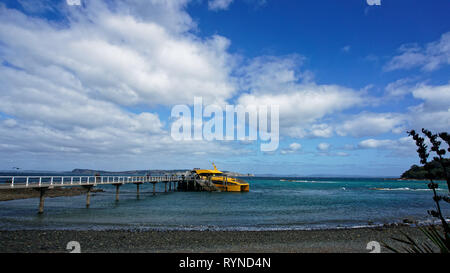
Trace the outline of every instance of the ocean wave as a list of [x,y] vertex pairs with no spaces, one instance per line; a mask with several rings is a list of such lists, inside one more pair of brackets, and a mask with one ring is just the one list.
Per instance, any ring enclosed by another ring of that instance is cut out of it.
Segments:
[[[405,187],[402,187],[398,188],[369,188],[372,190],[389,191],[431,191],[431,189],[417,189]],[[441,191],[444,189],[439,189],[438,187],[437,191]]]
[[286,182],[303,183],[313,183],[330,184],[334,184],[339,183],[341,182],[329,181],[312,180],[289,180],[281,179],[278,181]]

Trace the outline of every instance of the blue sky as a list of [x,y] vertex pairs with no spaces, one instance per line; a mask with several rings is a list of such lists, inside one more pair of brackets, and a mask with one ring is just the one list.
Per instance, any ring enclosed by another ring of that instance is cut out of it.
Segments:
[[[69,170],[75,168],[87,168],[113,170],[209,167],[213,160],[220,169],[262,174],[398,176],[411,165],[418,163],[413,141],[406,136],[406,130],[425,127],[435,131],[450,131],[450,1],[407,1],[381,0],[381,5],[369,6],[365,0],[334,1],[202,0],[143,1],[139,0],[81,1],[18,1],[6,0],[0,6],[0,128],[0,169]],[[259,151],[259,142],[219,141],[174,141],[170,136],[172,106],[179,104],[192,105],[195,96],[201,96],[206,104],[260,104],[267,101],[280,105],[280,142],[278,151],[267,153]]]

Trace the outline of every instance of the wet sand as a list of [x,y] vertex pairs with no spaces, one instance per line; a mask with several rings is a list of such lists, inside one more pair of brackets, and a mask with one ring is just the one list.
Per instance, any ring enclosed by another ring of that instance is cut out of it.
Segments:
[[[386,227],[347,229],[288,231],[129,231],[125,230],[95,231],[0,231],[0,252],[68,252],[65,247],[69,241],[78,241],[81,246],[81,252],[103,252],[112,253],[135,252],[150,252],[154,253],[161,252],[167,253],[172,252],[184,253],[189,252],[212,253],[218,252],[245,253],[312,253],[367,253],[367,243],[371,241],[385,242],[394,246],[400,246],[391,237],[402,238],[401,231],[420,241],[427,240],[421,231],[416,227],[402,226],[390,226]],[[380,252],[390,252],[382,247]]]
[[[4,201],[20,199],[35,198],[39,198],[40,194],[38,190],[31,188],[26,189],[0,189],[0,201]],[[82,195],[88,191],[82,187],[56,187],[58,188],[49,189],[45,192],[45,196],[48,197],[73,196]],[[90,192],[103,192],[103,190],[94,188]]]

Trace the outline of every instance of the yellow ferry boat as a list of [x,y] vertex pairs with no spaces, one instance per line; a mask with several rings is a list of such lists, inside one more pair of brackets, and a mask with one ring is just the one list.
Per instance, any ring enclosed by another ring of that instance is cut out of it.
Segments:
[[210,180],[220,191],[235,192],[249,192],[249,183],[246,182],[240,179],[229,177],[222,172],[217,169],[214,163],[213,164],[214,170],[200,169],[194,169],[192,172],[198,175],[202,179],[206,180]]

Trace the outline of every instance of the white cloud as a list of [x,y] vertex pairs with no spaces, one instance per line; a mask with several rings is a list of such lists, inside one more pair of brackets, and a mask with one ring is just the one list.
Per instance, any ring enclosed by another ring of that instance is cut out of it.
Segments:
[[228,9],[231,4],[234,1],[232,0],[209,0],[208,3],[208,8],[211,10],[217,11],[220,10],[224,10]]
[[380,135],[386,133],[404,134],[407,130],[414,129],[419,130],[423,128],[441,132],[450,130],[450,84],[433,86],[422,83],[414,85],[408,85],[415,79],[405,78],[389,84],[386,88],[384,100],[388,100],[396,97],[400,98],[409,94],[420,103],[406,109],[403,113],[377,113],[363,112],[359,114],[351,116],[346,116],[339,124],[335,125],[338,135],[345,136],[363,137]]
[[329,143],[320,143],[319,145],[318,143],[317,149],[320,151],[324,152],[328,151],[331,146]]
[[446,131],[450,130],[450,84],[437,86],[432,86],[424,84],[420,84],[411,90],[413,97],[423,101],[423,103],[409,108],[411,123],[411,128],[417,129],[426,128],[430,130],[441,131]]
[[350,51],[351,47],[350,45],[347,45],[343,47],[342,46],[341,51],[342,51],[346,53],[348,53]]
[[375,6],[373,5],[380,6],[381,4],[381,0],[366,0],[367,4],[370,6]]
[[360,142],[359,141],[358,147],[361,148],[374,148],[389,147],[393,146],[395,143],[395,141],[386,139],[386,140],[367,139]]
[[412,93],[414,97],[425,101],[424,107],[428,109],[443,110],[448,110],[450,107],[450,84],[438,86],[430,86],[425,84],[421,84],[412,90]]
[[333,132],[334,128],[330,125],[328,124],[322,123],[320,124],[312,124],[307,126],[303,125],[296,126],[294,125],[289,127],[285,129],[285,133],[289,136],[297,138],[328,138],[333,136]]
[[81,0],[66,0],[67,5],[72,6],[77,6],[81,5]]
[[328,114],[343,110],[361,102],[361,98],[357,96],[357,94],[351,90],[337,86],[319,85],[311,84],[313,85],[303,85],[295,86],[293,90],[282,90],[278,93],[264,94],[245,94],[240,97],[239,103],[245,105],[280,105],[280,125],[308,124],[314,122]]
[[414,140],[410,137],[403,137],[398,139],[393,140],[389,139],[367,139],[359,142],[356,148],[361,149],[372,149],[385,150],[392,151],[395,155],[400,156],[406,156],[404,155],[410,156],[416,154],[416,148]]
[[365,112],[349,117],[341,124],[337,126],[336,130],[339,135],[343,136],[350,135],[356,137],[372,136],[390,132],[398,133],[406,131],[405,126],[408,118],[405,114],[391,113],[372,113]]
[[300,149],[301,148],[301,144],[297,143],[291,143],[289,146],[290,149],[294,151],[296,151]]
[[415,44],[410,44],[402,45],[399,49],[400,55],[395,56],[385,65],[384,69],[387,71],[402,69],[409,69],[419,67],[425,71],[432,71],[437,69],[443,65],[450,64],[450,31],[441,36],[439,40],[429,43],[423,48]]
[[[161,104],[168,105],[182,103],[192,103],[193,96],[202,96],[206,102],[222,103],[233,95],[236,89],[230,76],[233,59],[227,52],[229,42],[226,38],[216,35],[203,40],[183,31],[184,27],[174,27],[175,24],[185,24],[185,22],[166,22],[144,21],[123,11],[112,12],[105,6],[96,3],[87,5],[82,14],[77,11],[72,12],[77,19],[70,20],[68,27],[58,26],[41,19],[28,17],[18,12],[0,8],[0,37],[5,49],[2,51],[4,60],[33,74],[39,74],[43,77],[50,76],[43,74],[51,68],[60,70],[74,78],[84,87],[82,91],[122,105],[146,104],[152,105]],[[160,5],[154,5],[157,10]]]
[[320,122],[322,118],[349,108],[365,104],[366,100],[362,93],[349,88],[336,85],[320,85],[311,81],[310,73],[302,73],[297,70],[304,58],[295,54],[294,56],[278,57],[269,56],[257,58],[251,62],[244,70],[244,81],[240,84],[250,91],[250,92],[239,96],[238,103],[244,105],[279,105],[280,109],[280,125],[282,132],[294,137],[304,137],[308,136],[319,137],[328,137],[332,135],[332,129],[326,124]]
[[[78,126],[88,128],[99,128],[105,126],[114,126],[121,129],[137,131],[145,131],[151,133],[160,133],[162,125],[157,115],[150,113],[145,113],[137,114],[126,112],[113,103],[101,100],[91,98],[84,93],[72,82],[68,81],[66,86],[62,86],[57,83],[53,82],[51,78],[47,79],[34,75],[30,75],[24,71],[16,70],[4,67],[0,67],[0,79],[4,84],[0,89],[1,91],[0,110],[4,113],[19,119],[30,121],[38,121],[55,128],[65,129],[69,127]],[[66,76],[61,70],[59,81]]]
[[[317,150],[316,156],[317,155],[321,156],[336,157],[345,157],[350,156],[350,154],[346,152],[340,151],[333,151],[335,150],[333,146],[329,143],[323,142],[321,143],[319,143],[316,148]],[[353,150],[354,149],[353,145],[349,150]]]
[[[208,9],[213,11],[228,10],[230,6],[234,1],[235,0],[208,0]],[[267,0],[245,0],[244,3],[252,5],[256,8],[258,8],[264,6],[267,2]]]
[[302,148],[301,144],[294,142],[295,143],[291,143],[287,149],[283,149],[281,150],[281,154],[289,154],[294,153],[298,151]]
[[400,98],[407,94],[411,93],[411,91],[412,87],[408,84],[410,84],[416,80],[412,78],[404,78],[397,80],[388,84],[385,89],[385,95],[387,98],[400,97]]
[[[193,103],[193,96],[202,96],[205,101],[222,103],[235,93],[236,88],[229,74],[233,66],[233,57],[227,53],[229,42],[226,38],[216,35],[202,40],[187,30],[195,30],[191,19],[183,9],[188,1],[136,1],[113,1],[110,8],[98,1],[86,2],[84,6],[76,9],[66,7],[67,21],[60,24],[24,14],[0,4],[0,96],[0,151],[11,155],[27,153],[32,159],[38,154],[44,158],[49,155],[45,166],[49,166],[50,162],[69,164],[97,164],[123,169],[156,163],[171,157],[177,157],[180,151],[191,153],[205,149],[217,155],[241,153],[244,149],[234,150],[227,144],[201,141],[193,142],[175,142],[164,128],[165,124],[151,107],[158,104]],[[108,160],[95,161],[106,157],[113,157]],[[121,162],[123,166],[111,165]]]

